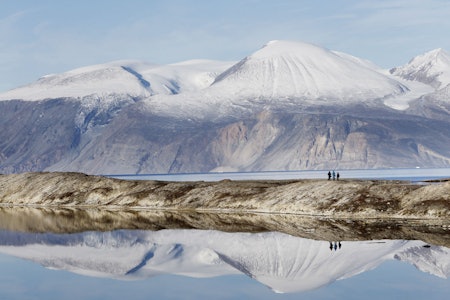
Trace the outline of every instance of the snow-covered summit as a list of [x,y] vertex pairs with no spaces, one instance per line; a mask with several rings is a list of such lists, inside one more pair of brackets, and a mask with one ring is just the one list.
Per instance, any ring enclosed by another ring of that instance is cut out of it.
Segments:
[[390,72],[394,75],[400,76],[408,80],[412,80],[422,82],[430,85],[437,89],[442,88],[450,83],[450,55],[444,50],[439,48],[415,57],[407,64],[403,66],[391,69]]
[[144,68],[150,68],[154,65],[129,61],[118,61],[109,63],[101,64],[79,68],[59,74],[43,76],[34,83],[14,89],[0,95],[1,100],[17,99],[28,100],[37,100],[67,97],[82,97],[95,94],[101,96],[107,94],[127,94],[137,97],[148,96],[152,94],[151,84],[144,79],[133,69],[137,67]]
[[220,86],[223,90],[232,89],[236,92],[246,97],[250,96],[266,98],[275,97],[286,97],[308,99],[322,98],[327,99],[354,100],[360,101],[381,98],[390,95],[403,93],[407,88],[394,79],[383,74],[366,62],[341,53],[331,51],[321,47],[306,43],[289,41],[271,41],[261,49],[248,56],[216,78],[214,86]]

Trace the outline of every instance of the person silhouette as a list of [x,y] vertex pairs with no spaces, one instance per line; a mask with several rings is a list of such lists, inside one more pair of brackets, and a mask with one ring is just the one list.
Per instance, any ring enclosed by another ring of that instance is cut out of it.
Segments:
[[328,175],[328,180],[332,179],[331,178],[331,172],[329,170]]
[[337,176],[336,174],[337,178],[338,181],[340,177],[340,176],[339,172],[337,172]]
[[335,180],[335,178],[336,174],[334,170],[333,169],[332,176],[333,180]]

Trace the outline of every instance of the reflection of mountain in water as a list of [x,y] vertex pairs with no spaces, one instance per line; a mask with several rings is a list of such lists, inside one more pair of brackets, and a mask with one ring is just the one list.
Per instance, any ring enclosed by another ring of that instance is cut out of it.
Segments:
[[40,234],[18,233],[4,231],[0,232],[0,252],[31,260],[49,268],[62,269],[84,275],[122,279],[141,279],[166,273],[195,277],[210,277],[222,275],[243,273],[268,286],[276,292],[296,292],[314,289],[328,284],[336,280],[344,279],[375,268],[383,262],[394,258],[411,263],[421,270],[440,277],[448,278],[450,274],[450,249],[436,246],[426,247],[423,242],[390,240],[374,241],[342,242],[342,248],[330,251],[329,242],[310,240],[273,232],[256,234],[244,233],[227,233],[216,231],[188,230],[136,231],[120,231],[109,232],[88,232],[77,234]]

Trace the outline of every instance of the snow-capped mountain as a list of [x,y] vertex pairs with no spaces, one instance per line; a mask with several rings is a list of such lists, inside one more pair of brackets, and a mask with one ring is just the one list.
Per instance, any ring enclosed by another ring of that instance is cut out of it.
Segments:
[[390,72],[395,75],[409,80],[422,82],[430,85],[436,89],[439,89],[444,87],[450,83],[450,56],[444,49],[436,49],[415,57],[407,64],[403,66],[391,69]]
[[[449,277],[450,249],[436,246],[425,248],[422,241],[397,241],[387,240],[379,241],[341,242],[339,247],[327,241],[317,241],[300,238],[274,232],[253,234],[247,233],[227,233],[216,231],[186,230],[165,230],[156,232],[148,231],[90,232],[66,235],[62,234],[36,234],[0,232],[0,252],[36,262],[48,268],[65,270],[89,276],[106,277],[120,279],[142,279],[162,274],[174,274],[192,277],[209,277],[233,274],[244,274],[262,283],[276,292],[287,293],[306,291],[318,288],[339,280],[348,278],[375,268],[384,262],[396,258],[418,265],[419,269],[444,278]],[[418,263],[412,256],[421,257]]]
[[45,170],[76,171],[98,174],[200,172],[232,170],[237,171],[404,167],[450,167],[450,100],[448,92],[450,65],[445,50],[436,50],[414,59],[407,66],[396,68],[390,73],[363,59],[302,42],[273,41],[236,63],[198,60],[168,65],[157,65],[134,61],[120,61],[86,67],[60,74],[46,76],[31,84],[0,94],[0,127],[0,172],[8,173]]

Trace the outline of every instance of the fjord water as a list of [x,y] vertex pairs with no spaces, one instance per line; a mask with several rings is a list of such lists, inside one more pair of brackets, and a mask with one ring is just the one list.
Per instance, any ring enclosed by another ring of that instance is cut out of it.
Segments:
[[[112,177],[121,179],[156,180],[179,181],[217,181],[226,179],[237,180],[273,180],[296,179],[319,179],[327,178],[327,172],[330,170],[311,170],[307,171],[277,171],[255,172],[228,172],[206,173],[163,174],[145,174],[131,175],[127,174],[123,175],[109,175]],[[365,179],[406,180],[417,181],[444,178],[450,178],[450,168],[405,168],[401,169],[368,169],[334,170],[340,173],[341,178],[358,179]]]
[[[384,225],[381,230],[378,223],[365,227],[352,221],[332,222],[327,227],[314,224],[308,227],[299,221],[289,229],[292,234],[271,231],[266,232],[263,227],[247,232],[246,227],[235,229],[227,223],[239,219],[242,226],[249,216],[228,219],[220,214],[206,219],[205,224],[222,219],[221,223],[228,232],[204,229],[189,229],[195,222],[187,222],[192,219],[205,219],[204,215],[190,215],[183,219],[170,215],[162,222],[160,217],[149,218],[143,211],[133,220],[152,223],[151,230],[141,230],[137,223],[122,223],[112,217],[114,213],[104,214],[90,211],[77,214],[70,210],[51,214],[47,211],[39,214],[16,208],[4,209],[0,215],[0,279],[0,299],[245,299],[446,299],[450,293],[450,269],[449,226],[433,227],[423,235],[423,240],[403,240],[401,234],[411,232],[409,227],[404,230]],[[126,176],[117,176],[130,179],[191,180],[325,178],[326,171],[299,172],[228,173]],[[450,177],[450,169],[402,169],[398,170],[364,170],[340,171],[342,178],[361,178],[421,180]],[[347,231],[358,231],[360,235],[342,240],[331,239],[334,227]],[[372,238],[370,234],[378,230],[389,238]],[[304,238],[308,232],[314,239]],[[279,222],[275,217],[268,222]],[[97,227],[89,227],[95,221]],[[391,238],[389,231],[396,232]],[[420,239],[423,231],[418,229]],[[103,221],[104,227],[98,225]]]

